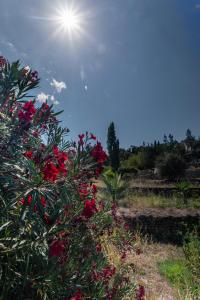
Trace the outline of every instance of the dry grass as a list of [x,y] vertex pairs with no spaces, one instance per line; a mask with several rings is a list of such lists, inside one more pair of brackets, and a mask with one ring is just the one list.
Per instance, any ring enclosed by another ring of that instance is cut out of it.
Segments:
[[188,199],[188,202],[187,207],[184,203],[182,199],[176,196],[170,197],[165,197],[160,195],[156,195],[152,193],[147,194],[149,195],[144,195],[137,193],[130,193],[128,192],[126,196],[122,199],[119,200],[119,205],[124,207],[131,208],[183,208],[200,208],[200,199],[198,198],[192,198]]
[[[105,234],[102,238],[103,250],[107,255],[110,262],[112,264],[119,270],[122,266],[122,264],[128,266],[129,274],[132,278],[132,281],[136,283],[137,286],[141,285],[145,287],[146,300],[191,300],[187,294],[184,299],[180,295],[179,291],[172,287],[169,283],[166,278],[159,274],[158,263],[164,261],[168,259],[179,259],[185,256],[183,254],[182,248],[178,247],[168,244],[164,244],[154,243],[148,238],[141,237],[139,232],[134,235],[134,249],[127,256],[126,260],[123,263],[119,253],[115,246],[110,241],[110,237]],[[125,300],[135,300],[134,296],[128,298]]]
[[143,239],[138,235],[138,237],[136,240],[137,247],[140,249],[141,253],[139,254],[136,252],[131,253],[128,257],[127,262],[134,267],[136,278],[137,283],[142,285],[145,287],[146,295],[146,300],[173,300],[177,299],[182,300],[179,296],[177,291],[173,290],[165,278],[161,276],[158,270],[158,263],[165,260],[169,258],[175,258],[179,257],[183,255],[181,248],[175,246],[155,243],[149,242]]

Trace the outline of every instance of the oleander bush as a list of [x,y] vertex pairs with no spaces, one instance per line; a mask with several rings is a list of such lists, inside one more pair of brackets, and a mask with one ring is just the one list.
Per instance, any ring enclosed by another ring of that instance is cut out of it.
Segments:
[[122,267],[117,269],[111,262],[101,246],[102,236],[112,236],[112,244],[119,253],[124,257],[124,253],[132,248],[131,235],[127,228],[117,216],[116,205],[109,200],[97,200],[97,187],[94,182],[102,172],[107,156],[100,143],[92,133],[80,134],[77,142],[68,142],[67,137],[68,129],[62,128],[57,118],[59,114],[54,112],[53,105],[49,106],[46,102],[39,106],[30,92],[39,85],[38,73],[26,67],[21,67],[18,61],[11,64],[4,58],[0,56],[0,280],[1,300],[10,299],[37,299],[70,300],[93,299],[122,299],[127,296],[130,300],[134,285],[128,276],[126,269]]

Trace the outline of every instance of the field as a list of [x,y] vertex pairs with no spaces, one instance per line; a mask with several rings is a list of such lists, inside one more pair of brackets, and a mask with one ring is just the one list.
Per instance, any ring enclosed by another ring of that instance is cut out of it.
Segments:
[[115,190],[120,213],[129,225],[134,234],[135,242],[135,249],[127,257],[127,262],[133,270],[136,281],[138,285],[144,286],[145,290],[145,299],[150,300],[164,299],[184,300],[200,299],[200,275],[198,267],[200,267],[200,248],[199,231],[200,209],[200,198],[198,192],[199,185],[192,186],[192,194],[188,193],[186,201],[180,190],[177,190],[175,184],[167,184],[162,182],[150,181],[140,181],[118,182],[118,186],[114,180],[109,184],[101,181],[97,183],[101,191],[99,195],[100,198],[109,197],[111,190]]

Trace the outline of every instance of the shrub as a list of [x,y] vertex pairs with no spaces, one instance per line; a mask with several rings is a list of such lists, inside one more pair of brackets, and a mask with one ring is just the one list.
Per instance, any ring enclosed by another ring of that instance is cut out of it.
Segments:
[[116,237],[112,241],[119,253],[123,253],[131,248],[130,235],[123,223],[117,221],[116,210],[111,201],[106,201],[99,202],[97,198],[97,189],[93,182],[101,173],[107,156],[102,147],[93,134],[80,134],[78,142],[71,143],[66,139],[67,129],[61,127],[52,106],[44,103],[40,106],[33,100],[28,100],[28,92],[37,86],[39,81],[37,72],[20,66],[19,62],[9,64],[4,58],[0,57],[0,273],[1,279],[0,283],[1,299],[52,299],[56,300],[107,299],[122,299],[124,295],[129,295],[129,279],[123,267],[118,272],[101,248],[101,238],[103,234],[111,234],[115,229]]
[[143,170],[150,169],[154,167],[154,157],[152,157],[152,154],[150,150],[142,150],[136,154],[132,154],[128,159],[128,160],[123,161],[122,166],[122,168],[128,169]]
[[115,204],[119,198],[123,196],[127,188],[127,184],[121,179],[121,175],[112,171],[113,170],[109,170],[102,174],[101,178],[105,186],[104,191],[105,195],[111,196],[111,198]]
[[180,182],[176,184],[177,194],[180,198],[182,198],[185,205],[189,204],[188,203],[188,199],[190,195],[190,193],[192,186],[189,182],[183,181],[181,182]]
[[170,154],[166,154],[162,157],[159,158],[157,162],[157,167],[162,178],[164,178],[173,181],[181,178],[184,177],[186,166],[184,160],[179,156],[175,154],[171,153]]

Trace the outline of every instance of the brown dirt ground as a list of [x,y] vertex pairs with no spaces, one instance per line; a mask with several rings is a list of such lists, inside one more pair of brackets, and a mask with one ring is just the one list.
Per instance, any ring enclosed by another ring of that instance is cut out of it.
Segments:
[[181,248],[174,246],[166,244],[150,243],[145,243],[142,245],[138,245],[142,252],[141,254],[137,255],[136,253],[132,253],[128,256],[127,261],[134,268],[136,276],[136,280],[138,284],[143,285],[145,288],[146,300],[184,300],[179,297],[179,293],[172,288],[164,277],[159,274],[158,267],[158,263],[165,260],[169,258],[175,258],[179,257],[183,255]]

